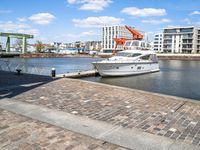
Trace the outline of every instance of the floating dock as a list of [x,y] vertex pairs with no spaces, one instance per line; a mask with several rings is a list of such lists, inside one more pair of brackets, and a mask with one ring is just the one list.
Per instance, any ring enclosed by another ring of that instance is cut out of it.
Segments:
[[4,58],[15,57],[19,57],[21,55],[18,53],[12,53],[0,52],[0,58]]
[[86,71],[80,71],[72,73],[60,74],[56,75],[56,77],[73,78],[77,78],[86,77],[93,76],[97,76],[100,74],[95,70],[88,70]]

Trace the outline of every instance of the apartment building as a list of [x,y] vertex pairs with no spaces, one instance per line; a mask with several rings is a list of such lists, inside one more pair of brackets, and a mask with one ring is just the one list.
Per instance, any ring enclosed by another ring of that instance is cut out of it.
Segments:
[[[114,42],[114,38],[121,38],[132,39],[133,36],[132,35],[125,26],[107,26],[102,28],[102,45],[103,49],[115,49],[116,45],[115,40]],[[122,49],[123,47],[119,45],[117,48],[118,49]]]
[[154,51],[161,52],[163,52],[163,33],[158,33],[154,35],[154,39],[153,46]]
[[193,26],[188,26],[190,27],[178,27],[164,28],[163,33],[155,34],[154,39],[154,50],[159,52],[170,53],[199,53],[200,51],[200,28],[197,28]]
[[192,26],[190,27],[181,27],[165,28],[163,34],[163,52],[170,53],[198,53],[200,49],[199,48],[199,42],[200,38],[199,33],[200,29],[196,28]]
[[85,43],[85,50],[97,50],[97,51],[101,50],[102,46],[102,42],[100,41],[88,41],[86,42]]

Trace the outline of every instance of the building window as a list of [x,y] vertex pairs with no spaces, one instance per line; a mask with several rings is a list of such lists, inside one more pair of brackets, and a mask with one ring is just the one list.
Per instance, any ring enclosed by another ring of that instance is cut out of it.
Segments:
[[193,32],[193,28],[182,28],[184,29],[180,29],[180,32]]

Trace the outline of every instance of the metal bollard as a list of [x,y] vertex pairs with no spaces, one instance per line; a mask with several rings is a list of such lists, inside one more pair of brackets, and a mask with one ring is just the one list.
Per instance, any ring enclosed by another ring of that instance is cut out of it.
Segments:
[[56,70],[57,69],[53,68],[51,70],[51,75],[52,77],[56,77]]
[[17,74],[18,76],[21,75],[21,71],[23,70],[20,69],[16,69]]

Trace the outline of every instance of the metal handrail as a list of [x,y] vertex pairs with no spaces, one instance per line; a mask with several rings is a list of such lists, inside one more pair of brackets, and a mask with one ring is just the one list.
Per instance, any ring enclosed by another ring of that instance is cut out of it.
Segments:
[[40,74],[41,75],[45,70],[46,72],[46,68],[38,64],[29,64],[27,70],[31,70],[30,71],[26,71],[26,67],[27,65],[25,63],[21,62],[14,62],[7,60],[0,60],[0,70],[4,71],[15,72],[16,72],[17,69],[20,69],[25,73]]
[[[0,59],[0,70],[5,71],[14,72],[18,69],[22,70],[22,73],[36,74],[41,75],[50,75],[51,73],[51,68],[55,66],[49,67],[51,66],[44,66],[44,64],[32,62],[20,62],[7,59]],[[96,69],[94,68],[86,69],[78,65],[75,66],[69,70],[65,70],[67,71],[64,73],[80,72],[84,71],[88,71],[92,69]]]

